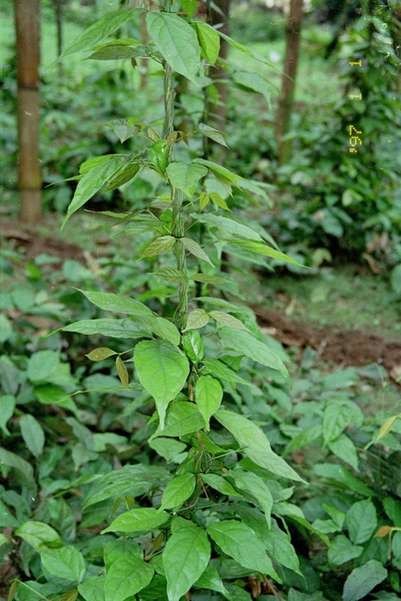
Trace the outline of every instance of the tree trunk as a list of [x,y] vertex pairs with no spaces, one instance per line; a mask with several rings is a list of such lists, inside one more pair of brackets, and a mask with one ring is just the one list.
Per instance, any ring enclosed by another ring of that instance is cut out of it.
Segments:
[[42,182],[39,155],[39,73],[40,51],[40,0],[14,0],[15,14],[18,92],[17,93],[18,147],[18,185],[20,192],[20,221],[31,225],[41,219],[41,186]]
[[57,49],[57,56],[60,57],[62,53],[63,49],[63,34],[62,11],[62,4],[63,0],[53,0],[53,4],[54,8],[56,24]]
[[276,120],[276,135],[278,159],[280,164],[284,163],[289,158],[291,151],[291,144],[283,139],[289,127],[294,100],[295,84],[299,58],[300,41],[303,12],[303,0],[290,0],[290,11],[287,24],[286,33],[286,48],[281,91],[279,99]]

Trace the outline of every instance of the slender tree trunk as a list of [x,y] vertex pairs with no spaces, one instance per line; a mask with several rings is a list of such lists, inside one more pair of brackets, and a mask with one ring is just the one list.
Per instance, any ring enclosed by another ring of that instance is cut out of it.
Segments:
[[289,158],[291,151],[291,144],[283,139],[289,127],[294,100],[295,86],[299,57],[300,41],[303,12],[303,0],[290,0],[290,11],[287,24],[286,35],[286,48],[281,90],[276,119],[276,135],[278,158],[279,162],[283,163]]
[[18,140],[18,184],[20,192],[20,218],[22,222],[29,224],[39,221],[41,217],[41,188],[42,182],[39,155],[39,82],[40,42],[40,0],[14,0],[15,12],[16,39],[17,57],[17,81],[18,85],[17,100]]
[[62,11],[62,4],[63,0],[53,0],[53,4],[54,8],[56,24],[57,48],[57,54],[58,58],[62,53],[63,49],[63,34]]

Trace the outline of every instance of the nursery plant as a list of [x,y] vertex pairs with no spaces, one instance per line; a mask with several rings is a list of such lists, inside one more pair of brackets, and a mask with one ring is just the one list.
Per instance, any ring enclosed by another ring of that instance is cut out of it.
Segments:
[[[289,522],[303,530],[310,528],[301,511],[290,502],[293,482],[303,480],[285,460],[274,452],[262,428],[248,417],[237,388],[258,391],[254,384],[238,375],[237,370],[242,358],[258,364],[268,378],[276,373],[282,380],[288,377],[284,355],[277,344],[259,330],[249,308],[225,300],[219,292],[227,287],[227,274],[219,274],[222,250],[231,249],[245,258],[257,257],[293,262],[262,234],[233,216],[229,207],[236,193],[266,198],[263,185],[243,178],[204,155],[203,137],[225,146],[224,133],[200,122],[193,139],[175,128],[177,76],[183,77],[202,95],[213,83],[206,70],[218,60],[220,33],[195,15],[193,5],[165,3],[157,9],[120,9],[92,24],[63,55],[85,51],[91,59],[108,60],[130,59],[134,68],[139,60],[150,60],[162,73],[161,115],[150,124],[126,121],[127,138],[136,135],[144,141],[140,152],[91,157],[81,165],[78,183],[63,225],[100,190],[112,190],[131,183],[139,173],[156,183],[144,209],[143,203],[126,213],[103,212],[142,263],[173,291],[164,305],[153,299],[148,305],[134,296],[96,289],[81,291],[83,297],[102,312],[100,317],[81,320],[64,327],[64,332],[110,338],[110,343],[91,349],[86,358],[97,364],[113,360],[123,396],[132,396],[147,417],[141,437],[148,450],[117,464],[101,463],[99,472],[84,476],[72,484],[83,496],[80,512],[93,540],[83,528],[73,544],[45,521],[29,520],[19,525],[14,535],[32,550],[25,558],[25,572],[34,576],[29,582],[15,580],[8,599],[43,598],[94,601],[209,599],[245,599],[265,593],[273,594],[284,585],[289,571],[301,575],[298,557],[291,543]],[[30,379],[35,384],[55,369],[53,352],[43,350],[30,363]],[[145,16],[149,42],[145,44],[131,37],[113,37],[121,26],[127,27],[140,16]],[[82,444],[73,461],[97,449],[86,444],[92,433],[74,418],[67,419]],[[25,435],[35,453],[39,435],[36,419],[24,419]],[[13,469],[13,456],[5,452],[4,461]]]

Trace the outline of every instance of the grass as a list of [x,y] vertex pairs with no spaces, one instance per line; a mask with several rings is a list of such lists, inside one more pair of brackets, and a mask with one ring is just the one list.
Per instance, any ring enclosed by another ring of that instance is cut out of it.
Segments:
[[399,296],[393,292],[388,282],[384,277],[378,276],[356,266],[350,265],[323,269],[316,275],[308,276],[278,275],[269,275],[257,284],[257,303],[284,311],[289,317],[320,326],[336,326],[343,329],[358,329],[377,334],[390,339],[401,340],[401,325],[399,315],[401,300]]

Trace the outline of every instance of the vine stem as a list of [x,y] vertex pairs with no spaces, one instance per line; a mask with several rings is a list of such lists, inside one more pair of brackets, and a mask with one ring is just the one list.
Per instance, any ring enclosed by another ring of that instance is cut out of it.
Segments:
[[[188,279],[185,248],[182,240],[185,234],[185,229],[183,209],[183,193],[173,187],[171,189],[172,211],[172,235],[176,238],[175,249],[176,264],[181,276],[178,288],[178,303],[175,314],[175,320],[177,327],[182,331],[185,327],[187,322],[188,308]],[[175,94],[173,74],[171,67],[165,63],[164,88],[164,101],[165,113],[163,131],[163,135],[167,141],[170,157],[174,139],[172,135],[174,131],[174,108]]]

